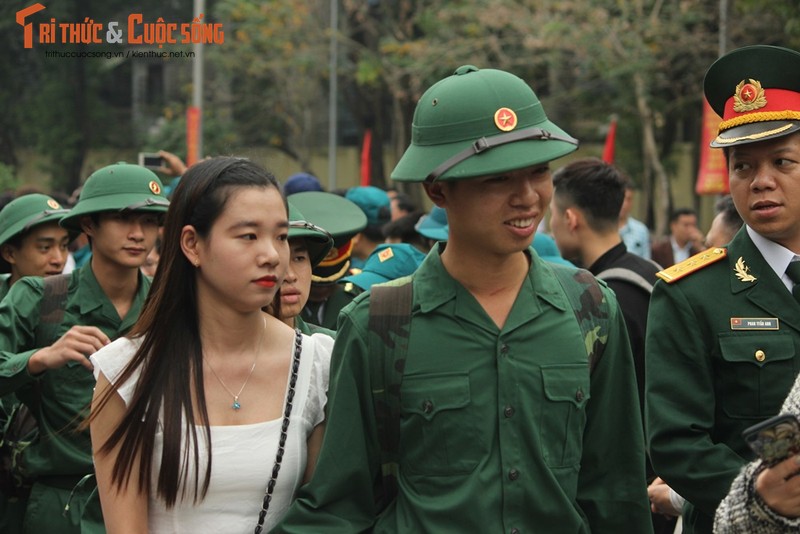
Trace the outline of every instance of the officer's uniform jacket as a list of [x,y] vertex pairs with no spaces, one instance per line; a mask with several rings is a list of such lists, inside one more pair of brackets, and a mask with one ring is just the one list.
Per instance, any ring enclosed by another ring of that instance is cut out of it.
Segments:
[[646,419],[652,463],[657,473],[679,494],[688,500],[684,515],[684,532],[710,533],[715,510],[743,465],[754,456],[740,435],[745,428],[778,413],[800,367],[800,306],[754,245],[743,227],[727,247],[727,257],[704,267],[670,284],[659,281],[654,288],[648,319],[646,385]]

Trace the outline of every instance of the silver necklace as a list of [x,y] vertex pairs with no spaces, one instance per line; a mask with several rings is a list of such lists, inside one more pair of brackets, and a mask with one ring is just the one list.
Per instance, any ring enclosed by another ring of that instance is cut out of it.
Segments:
[[232,409],[237,411],[242,408],[239,399],[239,398],[253,373],[260,354],[266,329],[266,318],[263,318],[263,327],[257,351],[256,352],[253,363],[245,380],[238,392],[235,394],[230,390],[205,357],[205,354],[203,358],[209,368],[225,390],[233,397]]

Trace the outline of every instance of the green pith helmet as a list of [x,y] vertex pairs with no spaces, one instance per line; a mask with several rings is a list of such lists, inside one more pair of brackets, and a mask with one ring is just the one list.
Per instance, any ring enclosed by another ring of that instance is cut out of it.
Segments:
[[36,226],[47,223],[60,221],[69,210],[65,209],[52,197],[42,194],[28,194],[15,199],[6,205],[0,212],[0,245],[4,244],[14,237]]
[[369,290],[374,284],[383,283],[412,274],[419,266],[425,258],[425,254],[412,245],[405,243],[381,244],[370,254],[365,263],[364,267],[360,273],[344,277],[341,282],[351,282],[364,290]]
[[159,178],[151,171],[141,166],[120,162],[97,170],[86,180],[77,203],[60,222],[62,226],[71,230],[80,230],[80,217],[94,213],[116,211],[156,212],[165,213],[170,203],[163,194],[163,186]]
[[548,119],[535,93],[523,80],[508,72],[465,65],[457,69],[454,74],[436,83],[423,94],[416,107],[412,124],[412,141],[390,177],[397,181],[430,182],[437,180],[458,180],[501,173],[524,168],[557,159],[577,149],[578,141],[571,137]]
[[288,234],[290,240],[294,238],[304,238],[312,267],[318,265],[326,256],[333,246],[333,238],[329,233],[320,227],[309,222],[297,208],[289,201],[289,229]]
[[710,105],[722,119],[716,139],[710,143],[712,147],[721,148],[762,141],[787,135],[800,130],[800,53],[786,48],[764,45],[756,45],[736,49],[721,57],[711,65],[704,78],[704,93]]
[[352,250],[352,238],[367,226],[367,218],[363,211],[354,203],[341,196],[327,192],[308,191],[291,195],[291,203],[305,216],[307,221],[322,228],[329,232],[333,239],[333,247],[322,261],[314,267],[312,274],[312,282],[319,284],[332,284],[347,274],[350,267],[350,258]]

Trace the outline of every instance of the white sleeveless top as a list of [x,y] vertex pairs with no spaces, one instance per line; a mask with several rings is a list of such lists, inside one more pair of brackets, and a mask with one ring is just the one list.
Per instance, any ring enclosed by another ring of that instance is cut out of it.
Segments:
[[[156,497],[156,485],[163,447],[163,436],[160,432],[155,435],[152,482],[148,505],[148,527],[150,533],[253,533],[275,460],[282,418],[255,424],[210,427],[213,458],[209,489],[205,498],[197,504],[193,504],[193,490],[170,510]],[[302,335],[302,349],[293,405],[284,456],[263,530],[268,531],[282,519],[302,481],[307,461],[307,439],[316,425],[323,421],[329,377],[330,355],[334,339],[322,334]],[[101,372],[113,383],[130,360],[141,343],[140,339],[132,341],[124,337],[116,340],[91,356],[95,377]],[[130,401],[139,376],[138,370],[118,391],[127,406]],[[207,450],[202,429],[197,428],[201,470],[206,464]],[[192,488],[197,474],[190,460],[188,480]],[[184,450],[190,450],[184,435]]]

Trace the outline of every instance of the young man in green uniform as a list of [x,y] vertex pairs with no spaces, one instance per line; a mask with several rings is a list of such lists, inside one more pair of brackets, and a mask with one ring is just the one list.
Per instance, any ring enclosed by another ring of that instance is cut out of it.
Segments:
[[752,46],[735,50],[717,60],[705,75],[704,90],[709,103],[722,118],[717,138],[710,145],[725,150],[733,201],[745,224],[726,247],[713,248],[660,273],[652,296],[648,322],[646,384],[646,417],[652,463],[657,474],[676,492],[684,497],[684,533],[712,533],[713,514],[742,466],[754,457],[741,435],[743,429],[778,413],[800,367],[800,307],[792,292],[795,281],[790,274],[800,253],[800,133],[800,52],[769,46]]
[[333,247],[323,259],[313,268],[311,289],[308,300],[299,317],[308,325],[316,325],[331,331],[336,329],[338,316],[341,309],[351,302],[353,297],[336,282],[351,272],[351,264],[355,235],[367,226],[367,216],[355,203],[336,194],[317,191],[306,191],[290,195],[288,199],[306,218],[310,222],[326,230],[333,238]]
[[41,309],[45,289],[44,278],[24,278],[15,284],[0,305],[0,394],[15,393],[32,411],[37,421],[40,435],[25,451],[24,462],[29,473],[35,477],[23,525],[25,532],[79,533],[85,501],[94,484],[88,481],[93,471],[89,432],[76,430],[91,399],[94,383],[88,356],[112,340],[124,334],[135,323],[151,282],[138,271],[156,240],[159,222],[168,205],[158,176],[143,167],[121,163],[100,169],[89,177],[82,190],[79,201],[60,222],[68,230],[85,232],[91,241],[92,257],[88,264],[68,276],[62,316],[51,335],[41,336],[42,316],[53,311]]
[[[69,233],[59,225],[59,221],[68,210],[62,208],[58,202],[50,196],[36,193],[22,196],[8,203],[0,212],[0,254],[11,272],[0,275],[0,301],[7,294],[11,286],[24,276],[37,276],[41,277],[60,274],[64,267],[68,255]],[[9,534],[20,532],[26,501],[20,497],[9,498],[5,494],[0,494],[0,531]],[[0,429],[4,428],[18,402],[14,394],[7,394],[0,399]]]
[[50,196],[36,193],[22,196],[10,202],[0,212],[0,253],[3,259],[10,267],[10,272],[0,278],[0,300],[5,296],[13,283],[25,276],[48,276],[62,273],[68,255],[69,235],[66,229],[60,227],[59,221],[68,210],[62,208],[60,204]]
[[308,299],[312,281],[312,269],[324,259],[333,246],[333,237],[320,227],[306,220],[305,216],[289,201],[289,231],[290,261],[283,282],[279,296],[280,302],[280,319],[293,328],[298,328],[303,334],[324,333],[334,337],[333,331],[304,321],[300,314]]
[[[575,150],[578,142],[548,120],[534,92],[524,81],[507,72],[464,66],[426,91],[417,106],[412,127],[412,143],[391,176],[396,180],[423,182],[429,198],[448,212],[449,242],[435,246],[412,277],[413,296],[407,312],[396,322],[370,312],[385,290],[408,289],[409,278],[374,286],[341,312],[332,362],[325,439],[314,474],[275,533],[365,532],[388,533],[411,532],[652,532],[645,489],[643,436],[631,354],[623,319],[612,292],[584,271],[543,262],[529,246],[553,194],[549,162]],[[384,509],[376,506],[376,485],[395,496]],[[380,472],[396,469],[396,486]],[[385,328],[372,328],[371,321],[377,316]],[[402,359],[394,351],[407,344]]]

